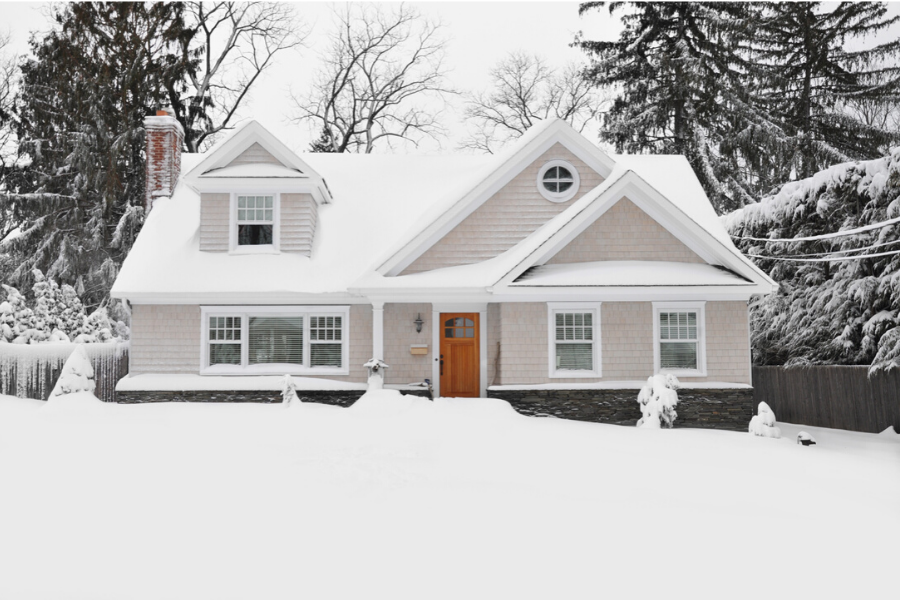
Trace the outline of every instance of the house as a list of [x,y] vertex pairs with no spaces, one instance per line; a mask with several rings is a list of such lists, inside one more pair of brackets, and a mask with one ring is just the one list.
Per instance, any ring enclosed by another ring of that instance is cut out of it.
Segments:
[[224,401],[276,401],[286,372],[295,378],[301,398],[347,405],[364,393],[368,358],[382,358],[388,365],[386,386],[422,394],[421,382],[430,378],[436,395],[447,397],[495,397],[509,400],[519,412],[632,424],[639,416],[636,393],[648,375],[673,372],[682,382],[679,424],[744,429],[753,413],[747,301],[774,290],[776,284],[735,248],[683,156],[610,156],[559,119],[540,122],[501,155],[425,156],[333,154],[298,154],[257,122],[250,122],[204,154],[180,154],[182,128],[163,112],[147,119],[147,220],[113,287],[112,295],[127,302],[133,316],[130,373],[117,387],[120,401],[179,400]]

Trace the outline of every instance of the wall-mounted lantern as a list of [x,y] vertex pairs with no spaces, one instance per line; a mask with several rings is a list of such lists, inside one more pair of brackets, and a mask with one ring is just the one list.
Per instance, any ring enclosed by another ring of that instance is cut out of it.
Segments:
[[419,314],[418,312],[417,317],[414,321],[416,328],[417,333],[421,332],[424,321],[421,318],[420,312]]

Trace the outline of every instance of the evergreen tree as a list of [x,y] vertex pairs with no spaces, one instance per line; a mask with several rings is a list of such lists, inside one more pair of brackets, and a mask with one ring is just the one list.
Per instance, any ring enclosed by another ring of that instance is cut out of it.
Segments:
[[900,229],[895,225],[844,236],[806,241],[774,242],[764,240],[813,237],[874,224],[900,216],[900,149],[895,149],[891,156],[874,160],[836,165],[800,181],[788,183],[776,193],[727,216],[727,227],[741,250],[753,258],[780,285],[777,291],[751,303],[751,340],[754,364],[791,366],[811,364],[871,365],[872,369],[900,368],[900,288],[897,284],[900,267]]
[[[12,315],[12,318],[4,317],[4,325],[8,326],[12,334],[6,340],[15,343],[28,343],[33,334],[35,326],[35,317],[32,310],[28,307],[24,296],[15,288],[6,284],[2,284],[2,288],[6,291],[9,311],[4,311]],[[3,331],[6,332],[6,326]]]
[[57,283],[51,278],[46,278],[39,269],[34,269],[33,274],[35,282],[32,289],[34,294],[35,302],[34,314],[35,318],[35,329],[39,331],[43,337],[49,338],[54,329],[58,329],[60,324],[60,291]]
[[143,118],[166,103],[169,93],[184,81],[192,62],[179,50],[181,41],[192,32],[184,27],[180,3],[77,3],[56,7],[54,30],[42,38],[31,38],[33,58],[23,63],[21,87],[17,100],[19,150],[31,163],[9,194],[0,194],[0,213],[8,213],[18,221],[22,235],[3,244],[15,269],[1,274],[2,279],[26,285],[33,269],[39,268],[52,278],[77,287],[89,305],[98,305],[107,295],[120,266],[143,222],[144,164]]
[[67,333],[70,338],[75,338],[81,333],[85,317],[84,308],[80,299],[75,289],[71,285],[63,284],[61,287],[61,297],[62,309],[60,312],[60,328]]
[[[616,41],[575,41],[591,57],[592,63],[586,74],[593,83],[614,92],[613,104],[604,117],[601,139],[614,145],[620,153],[685,154],[718,211],[736,208],[752,200],[752,189],[740,176],[741,170],[730,155],[721,153],[719,146],[735,128],[739,116],[744,120],[758,118],[746,104],[744,87],[748,70],[744,51],[758,12],[756,5],[731,2],[706,3],[686,2],[614,3],[609,4],[610,13],[621,12],[624,30]],[[603,1],[581,4],[580,14],[604,6]]]
[[886,146],[898,139],[895,132],[864,121],[846,107],[846,101],[897,101],[900,67],[894,66],[900,43],[897,39],[863,49],[849,50],[848,43],[855,44],[898,23],[900,17],[887,17],[886,4],[876,2],[841,2],[831,9],[818,2],[771,2],[765,6],[765,16],[754,30],[753,58],[762,86],[758,94],[759,105],[780,127],[759,129],[756,133],[770,157],[768,164],[773,172],[766,176],[780,183],[795,179],[803,179],[833,164],[882,156]]

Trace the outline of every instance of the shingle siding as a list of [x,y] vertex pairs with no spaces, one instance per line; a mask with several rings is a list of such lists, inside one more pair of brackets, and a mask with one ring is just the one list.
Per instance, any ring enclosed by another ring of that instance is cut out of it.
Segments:
[[200,366],[201,333],[200,326],[200,307],[195,305],[150,305],[134,304],[131,310],[130,374],[155,373],[198,373]]
[[230,162],[227,166],[235,166],[245,164],[261,163],[272,164],[283,164],[258,143],[254,143],[245,150],[237,157]]
[[[504,303],[500,305],[500,375],[496,385],[556,383],[586,383],[592,381],[642,380],[653,374],[654,360],[653,310],[651,302],[604,302],[601,306],[601,334],[602,378],[550,378],[548,372],[548,315],[546,303]],[[684,382],[714,381],[736,383],[750,383],[750,362],[748,342],[748,308],[745,302],[706,302],[706,334],[707,377],[681,377]]]
[[230,194],[224,193],[202,193],[201,198],[200,243],[200,251],[217,252],[227,252],[229,248],[230,218]]
[[558,264],[613,260],[666,261],[673,262],[703,263],[704,261],[666,229],[627,198],[622,198],[547,262],[547,264]]
[[[451,266],[477,263],[494,257],[514,246],[580,197],[601,183],[603,178],[564,147],[557,143],[514,178],[403,271],[402,275]],[[550,202],[541,195],[537,187],[537,176],[541,168],[546,162],[557,159],[566,160],[572,164],[579,173],[580,185],[578,193],[569,201],[561,203]]]
[[[420,382],[432,378],[433,349],[432,344],[432,305],[428,303],[389,303],[384,305],[384,360],[391,367],[387,370],[386,383],[401,384]],[[412,355],[409,350],[412,344],[428,344],[428,355]],[[422,331],[417,334],[414,322],[419,314],[423,322]]]
[[280,199],[280,238],[279,247],[282,252],[289,252],[298,253],[310,256],[317,223],[317,205],[313,197],[309,194],[281,194]]

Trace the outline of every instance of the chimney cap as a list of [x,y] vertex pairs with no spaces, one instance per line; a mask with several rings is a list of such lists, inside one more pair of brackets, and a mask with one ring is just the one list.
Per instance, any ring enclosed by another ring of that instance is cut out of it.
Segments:
[[156,112],[156,116],[168,116],[168,112],[165,110],[157,110]]

